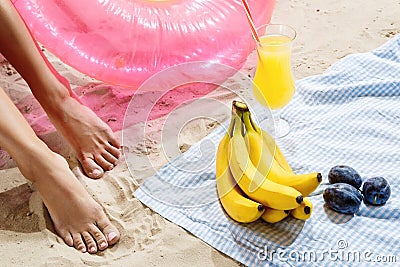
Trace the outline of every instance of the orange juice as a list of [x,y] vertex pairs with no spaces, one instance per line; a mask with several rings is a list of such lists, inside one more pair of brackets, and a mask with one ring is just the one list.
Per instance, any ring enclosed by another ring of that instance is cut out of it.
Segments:
[[255,97],[262,105],[267,106],[272,109],[279,109],[285,106],[293,96],[295,89],[294,81],[292,76],[290,59],[291,43],[292,39],[287,36],[281,35],[266,35],[261,37],[260,36],[261,46],[257,48],[258,56],[258,61],[254,81],[255,85],[253,88],[253,92]]

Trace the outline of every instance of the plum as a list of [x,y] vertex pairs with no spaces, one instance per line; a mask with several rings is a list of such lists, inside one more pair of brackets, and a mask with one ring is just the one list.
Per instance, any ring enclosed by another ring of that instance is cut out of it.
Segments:
[[333,167],[332,167],[328,174],[328,179],[331,184],[340,183],[346,183],[351,185],[358,189],[360,189],[360,188],[362,184],[362,180],[359,174],[356,170],[349,166],[343,165],[338,165]]
[[323,195],[324,200],[327,206],[333,210],[340,213],[349,214],[353,214],[358,211],[362,201],[363,197],[360,191],[353,186],[346,183],[336,183],[329,186],[324,190]]
[[364,196],[364,202],[373,205],[382,205],[386,203],[389,198],[391,194],[391,191],[390,186],[386,179],[382,177],[374,177],[366,180],[363,185],[362,192]]

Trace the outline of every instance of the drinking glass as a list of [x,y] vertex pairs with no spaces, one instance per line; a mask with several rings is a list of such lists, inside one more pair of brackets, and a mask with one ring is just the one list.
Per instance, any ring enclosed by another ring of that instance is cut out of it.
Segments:
[[291,55],[292,43],[296,36],[296,31],[290,26],[282,24],[269,24],[256,28],[259,34],[260,44],[256,46],[258,60],[254,79],[253,92],[254,96],[259,103],[271,110],[273,116],[275,129],[275,138],[279,138],[287,135],[290,131],[290,126],[288,122],[280,117],[281,109],[290,101],[294,94],[295,90],[295,85],[291,69]]

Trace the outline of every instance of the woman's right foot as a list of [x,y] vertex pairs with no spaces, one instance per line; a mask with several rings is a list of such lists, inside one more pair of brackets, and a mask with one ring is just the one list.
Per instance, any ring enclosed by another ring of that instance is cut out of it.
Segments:
[[22,173],[27,179],[31,180],[40,193],[53,221],[55,229],[58,234],[69,246],[73,246],[78,250],[82,252],[96,253],[97,251],[106,249],[110,245],[115,244],[120,239],[120,234],[116,227],[110,222],[101,206],[90,196],[77,179],[69,168],[65,159],[59,155],[47,149],[42,149],[39,153],[35,153],[33,158],[40,159],[33,165],[31,161],[32,155],[30,160],[21,160],[17,161],[19,167]]

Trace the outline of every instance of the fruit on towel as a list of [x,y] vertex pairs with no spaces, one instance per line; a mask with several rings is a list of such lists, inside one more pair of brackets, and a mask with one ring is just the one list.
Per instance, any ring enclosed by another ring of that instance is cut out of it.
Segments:
[[386,179],[382,177],[372,177],[374,178],[370,178],[365,181],[362,188],[362,192],[364,197],[364,202],[373,205],[382,205],[386,203],[390,196],[391,195],[391,191],[390,186]]
[[332,167],[328,174],[328,179],[331,184],[340,183],[346,183],[351,185],[358,189],[360,189],[360,188],[362,184],[362,180],[359,174],[356,170],[349,166],[343,165],[338,165],[333,167]]
[[294,218],[302,220],[306,220],[310,218],[312,213],[313,208],[313,204],[312,203],[308,197],[303,198],[303,202],[300,206],[295,209],[291,210],[290,213]]
[[269,223],[276,223],[281,221],[288,216],[290,211],[288,210],[280,210],[274,209],[267,207],[265,207],[265,210],[261,217],[263,220]]
[[[257,133],[262,135],[263,141],[263,146],[265,146],[266,145],[273,156],[275,160],[280,166],[282,168],[287,172],[291,174],[295,174],[294,173],[292,169],[279,147],[276,143],[272,136],[267,132],[263,130],[256,124],[247,108],[248,114],[249,115],[244,116],[243,120],[246,126],[246,128],[252,129]],[[253,161],[253,164],[258,165],[254,163]],[[262,148],[265,149],[264,147]]]
[[[307,196],[317,188],[322,180],[321,174],[317,172],[302,174],[294,174],[291,169],[287,171],[279,164],[274,155],[276,145],[268,145],[269,142],[265,139],[272,139],[272,137],[263,137],[266,136],[271,136],[266,132],[261,131],[255,124],[251,117],[250,111],[246,108],[243,112],[243,117],[242,119],[245,125],[246,132],[244,138],[250,159],[259,172],[268,179],[279,184],[292,187],[300,192],[303,196]],[[281,159],[284,155],[280,155]],[[288,162],[285,159],[284,162]]]
[[336,183],[329,186],[325,189],[323,193],[323,197],[327,206],[333,210],[341,213],[348,214],[353,214],[357,212],[361,204],[363,198],[361,192],[356,188],[346,183]]
[[272,181],[267,177],[259,172],[250,159],[245,140],[242,132],[244,131],[241,119],[243,111],[236,109],[237,116],[235,116],[235,121],[233,134],[230,140],[228,151],[229,165],[232,175],[244,193],[251,199],[271,208],[283,210],[293,209],[299,206],[303,200],[302,194],[297,190],[289,186],[282,185]]
[[234,220],[238,222],[247,223],[252,222],[260,218],[264,211],[263,205],[245,197],[238,185],[236,183],[232,176],[229,168],[228,149],[230,138],[230,132],[233,126],[234,118],[231,119],[231,124],[227,132],[220,142],[217,150],[216,159],[216,179],[217,191],[221,205],[227,214]]

